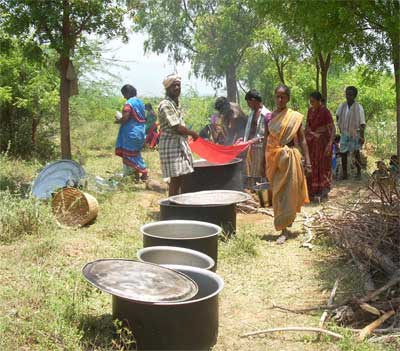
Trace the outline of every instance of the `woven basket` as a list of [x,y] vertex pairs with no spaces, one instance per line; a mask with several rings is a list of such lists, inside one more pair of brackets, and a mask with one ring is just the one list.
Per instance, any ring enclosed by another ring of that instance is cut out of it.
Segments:
[[91,222],[97,217],[99,207],[96,199],[92,196],[75,188],[69,187],[70,188],[65,188],[56,193],[52,201],[52,210],[60,225],[73,226],[73,227],[82,226]]

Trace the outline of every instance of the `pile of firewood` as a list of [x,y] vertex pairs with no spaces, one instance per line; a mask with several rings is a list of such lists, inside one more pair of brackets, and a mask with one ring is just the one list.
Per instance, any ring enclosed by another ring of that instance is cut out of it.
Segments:
[[370,187],[367,194],[354,201],[345,204],[325,207],[308,227],[328,234],[335,242],[341,248],[350,256],[362,275],[364,285],[365,295],[354,297],[335,305],[326,306],[329,315],[341,325],[350,326],[359,332],[359,339],[362,340],[371,334],[400,333],[400,199],[397,192],[393,192],[387,187]]
[[335,297],[342,277],[338,277],[333,287],[327,304],[298,309],[275,305],[271,307],[293,313],[306,313],[314,311],[323,311],[318,327],[292,327],[265,329],[241,335],[247,337],[285,331],[294,331],[313,332],[327,335],[339,339],[344,337],[340,334],[324,329],[325,322],[329,319],[336,321],[339,325],[349,327],[355,334],[358,340],[362,341],[368,337],[370,342],[383,341],[395,342],[396,338],[400,337],[400,196],[398,185],[393,186],[393,182],[381,182],[378,178],[371,179],[367,193],[355,200],[325,206],[312,215],[304,214],[303,226],[307,234],[307,239],[300,246],[312,249],[315,238],[321,235],[328,235],[352,260],[359,270],[364,282],[364,293],[336,302]]

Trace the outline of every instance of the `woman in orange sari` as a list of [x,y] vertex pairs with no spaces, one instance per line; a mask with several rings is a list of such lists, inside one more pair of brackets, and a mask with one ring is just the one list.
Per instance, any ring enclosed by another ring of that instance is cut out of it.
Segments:
[[287,107],[290,97],[290,89],[284,85],[280,85],[275,90],[275,95],[276,109],[272,114],[272,118],[265,130],[266,152],[266,176],[270,183],[272,194],[272,202],[274,214],[274,227],[282,232],[277,241],[278,245],[284,243],[290,234],[287,228],[291,226],[302,206],[309,202],[306,179],[302,164],[302,155],[295,146],[295,139],[298,141],[303,153],[305,161],[305,169],[308,174],[311,173],[311,164],[307,145],[302,126],[303,115]]

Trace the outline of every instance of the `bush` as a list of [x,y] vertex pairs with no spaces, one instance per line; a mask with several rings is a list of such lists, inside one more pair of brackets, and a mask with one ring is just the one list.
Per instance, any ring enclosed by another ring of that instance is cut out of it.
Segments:
[[7,153],[0,153],[0,191],[7,191],[14,194],[18,194],[22,195],[28,193],[30,189],[30,181],[32,177],[39,165],[37,162],[28,162],[13,158],[9,157]]
[[58,74],[55,67],[55,58],[50,55],[27,55],[24,49],[35,44],[22,38],[9,39],[9,50],[0,51],[0,152],[8,151],[10,155],[26,158],[47,155],[51,154],[54,147],[48,138],[49,130],[53,136],[57,127],[54,122],[58,120],[58,107],[59,103],[58,92]]
[[0,191],[0,242],[5,243],[10,243],[19,239],[27,235],[39,235],[44,232],[54,228],[54,219],[49,207],[41,204],[35,199],[31,197],[24,199],[14,195],[7,191]]

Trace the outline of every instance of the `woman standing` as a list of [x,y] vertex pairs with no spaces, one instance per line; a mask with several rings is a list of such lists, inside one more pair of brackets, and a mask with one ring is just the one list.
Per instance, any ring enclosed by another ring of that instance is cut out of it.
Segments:
[[144,103],[136,97],[137,93],[136,89],[130,85],[124,85],[121,89],[121,93],[127,100],[123,108],[122,114],[122,118],[118,119],[115,123],[121,124],[116,143],[115,154],[123,158],[123,172],[124,176],[134,173],[139,179],[139,174],[141,174],[141,180],[147,180],[147,172],[146,165],[141,155],[141,151],[143,147],[145,138],[145,110]]
[[284,243],[290,233],[287,228],[291,226],[302,206],[309,202],[307,188],[306,180],[302,165],[302,155],[294,146],[294,140],[297,139],[302,150],[305,160],[305,168],[307,173],[311,173],[311,164],[307,145],[302,126],[303,115],[287,107],[290,97],[290,89],[284,85],[280,85],[275,90],[275,96],[276,110],[272,112],[272,117],[265,129],[266,149],[266,171],[267,179],[270,181],[272,193],[272,202],[274,214],[274,225],[276,229],[283,231],[277,241],[278,245]]
[[332,117],[330,112],[322,103],[322,95],[318,92],[314,92],[309,95],[311,108],[308,109],[305,133],[312,166],[312,173],[309,179],[308,188],[311,199],[315,197],[326,198],[330,190],[332,171],[331,163],[332,159],[332,147],[334,135],[334,126]]

